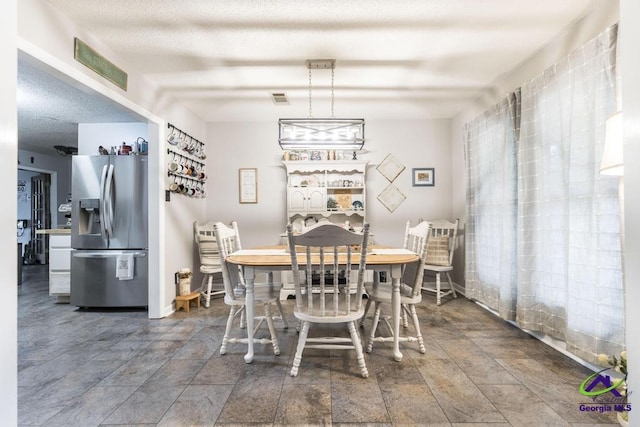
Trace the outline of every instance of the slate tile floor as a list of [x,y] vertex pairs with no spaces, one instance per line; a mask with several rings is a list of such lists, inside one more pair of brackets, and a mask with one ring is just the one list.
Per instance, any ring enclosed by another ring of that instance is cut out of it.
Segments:
[[[257,345],[254,363],[243,363],[244,345],[232,344],[224,357],[218,354],[228,309],[219,298],[210,307],[177,313],[165,319],[149,320],[145,311],[115,310],[82,311],[48,296],[46,266],[25,266],[24,281],[18,290],[19,425],[24,426],[100,426],[327,425],[514,426],[581,426],[616,425],[614,414],[580,413],[578,386],[592,372],[462,297],[436,306],[432,295],[426,295],[419,312],[428,353],[420,354],[414,344],[402,345],[404,360],[400,363],[393,362],[390,343],[377,343],[366,357],[370,378],[361,379],[352,352],[306,351],[297,378],[288,376],[297,339],[295,328],[278,329],[281,354],[275,357],[270,346]],[[292,300],[284,305],[293,326]]]

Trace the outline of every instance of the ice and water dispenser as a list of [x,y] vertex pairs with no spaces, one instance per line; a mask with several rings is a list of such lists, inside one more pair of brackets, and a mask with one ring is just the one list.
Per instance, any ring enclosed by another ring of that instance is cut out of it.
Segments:
[[79,199],[79,217],[74,221],[78,221],[78,234],[81,235],[101,234],[100,207],[100,199]]

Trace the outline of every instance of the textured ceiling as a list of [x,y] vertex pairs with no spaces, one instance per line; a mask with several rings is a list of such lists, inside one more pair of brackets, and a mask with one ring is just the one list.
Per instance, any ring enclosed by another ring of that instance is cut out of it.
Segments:
[[[160,96],[177,99],[206,121],[274,120],[280,117],[307,117],[309,110],[309,79],[305,59],[335,58],[335,115],[372,118],[401,118],[452,117],[483,93],[492,91],[496,80],[531,56],[570,24],[590,11],[592,0],[399,0],[192,0],[188,1],[166,0],[47,0],[51,4],[116,52],[126,71],[142,73],[160,87]],[[313,117],[330,116],[330,71],[313,71]],[[287,93],[290,103],[276,106],[269,95],[274,91]]]
[[100,95],[92,92],[85,88],[79,88],[62,76],[56,77],[54,72],[39,64],[33,64],[23,55],[19,55],[18,64],[17,101],[19,149],[49,154],[57,153],[52,146],[59,145],[77,147],[77,139],[78,123],[97,123],[140,122],[141,118]]

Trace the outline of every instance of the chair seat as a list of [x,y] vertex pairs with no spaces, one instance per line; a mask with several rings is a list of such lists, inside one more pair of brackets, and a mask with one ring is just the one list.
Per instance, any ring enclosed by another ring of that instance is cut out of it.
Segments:
[[208,274],[221,273],[221,266],[219,265],[201,265],[199,271],[204,274]]
[[441,272],[453,271],[453,266],[447,266],[433,265],[425,264],[424,268],[427,270]]
[[345,309],[340,310],[335,314],[332,306],[328,305],[325,309],[323,314],[319,304],[317,304],[312,312],[306,311],[303,312],[294,307],[294,315],[297,319],[313,323],[319,323],[334,324],[350,322],[361,319],[364,314],[364,305],[358,310],[353,309],[347,314]]
[[[366,291],[370,299],[385,303],[391,303],[392,297],[392,288],[390,284],[382,284],[366,283],[365,286]],[[422,298],[422,294],[417,294],[416,296],[412,296],[412,288],[405,284],[401,284],[400,289],[401,304],[417,304],[421,302]]]

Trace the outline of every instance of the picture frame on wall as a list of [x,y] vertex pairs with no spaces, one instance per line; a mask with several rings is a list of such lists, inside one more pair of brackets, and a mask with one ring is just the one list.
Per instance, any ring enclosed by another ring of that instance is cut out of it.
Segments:
[[390,152],[376,168],[389,182],[393,182],[397,177],[406,167],[400,163]]
[[393,183],[390,183],[377,197],[380,202],[392,213],[405,201],[406,197]]
[[413,186],[435,186],[435,168],[413,168],[412,171],[413,182]]
[[256,204],[258,201],[257,174],[257,168],[239,168],[239,203],[244,204]]

